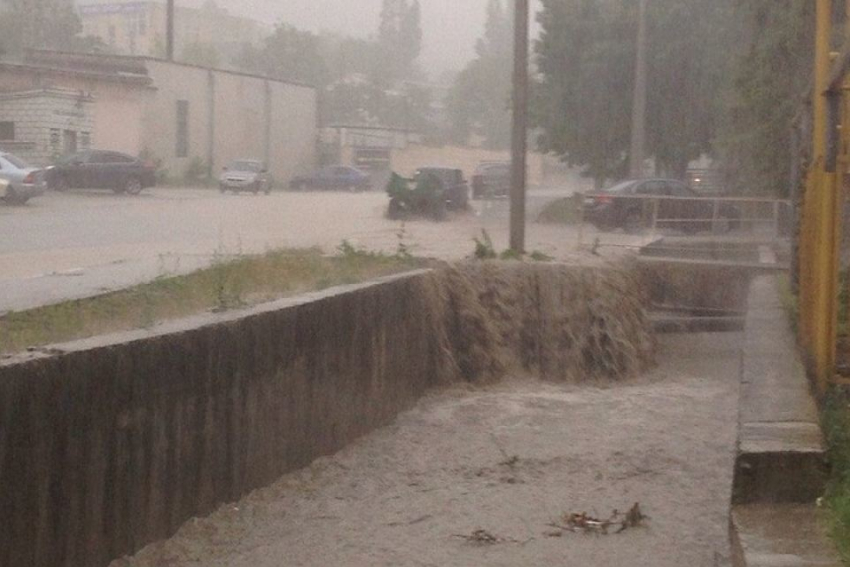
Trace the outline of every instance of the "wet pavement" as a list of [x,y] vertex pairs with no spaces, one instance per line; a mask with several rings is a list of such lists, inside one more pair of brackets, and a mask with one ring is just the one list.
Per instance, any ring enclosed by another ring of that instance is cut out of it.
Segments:
[[[401,242],[417,255],[447,259],[464,258],[474,252],[473,238],[486,229],[499,250],[507,248],[509,209],[507,200],[473,202],[473,212],[451,215],[448,221],[439,224],[428,220],[390,221],[384,215],[387,199],[383,191],[360,194],[324,192],[293,193],[279,192],[268,195],[222,195],[215,190],[157,188],[135,197],[94,191],[76,191],[63,194],[50,193],[22,207],[0,207],[0,313],[84,297],[141,283],[161,276],[185,273],[208,265],[217,258],[256,253],[283,247],[319,247],[329,254],[344,240],[371,250],[393,253]],[[560,259],[575,254],[579,238],[590,240],[592,229],[528,224],[528,247]],[[548,202],[572,194],[569,186],[530,190],[527,209],[531,220]],[[628,235],[610,235],[615,240],[629,241]]]

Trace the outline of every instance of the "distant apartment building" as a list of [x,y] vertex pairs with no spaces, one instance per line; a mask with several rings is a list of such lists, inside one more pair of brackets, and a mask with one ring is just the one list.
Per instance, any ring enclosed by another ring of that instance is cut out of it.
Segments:
[[[146,0],[83,0],[77,2],[77,10],[82,21],[84,34],[98,37],[118,53],[122,54],[158,57],[164,56],[166,39],[166,6],[164,1]],[[214,45],[225,60],[239,53],[244,45],[258,45],[271,31],[269,26],[250,19],[233,15],[210,0],[198,8],[181,6],[179,0],[175,9],[175,50],[178,58],[186,46],[196,43]]]

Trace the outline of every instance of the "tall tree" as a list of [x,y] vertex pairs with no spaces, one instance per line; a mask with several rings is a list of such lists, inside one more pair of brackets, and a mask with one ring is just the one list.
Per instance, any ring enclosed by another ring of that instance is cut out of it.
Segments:
[[241,68],[280,79],[303,82],[320,87],[327,85],[330,79],[327,63],[322,53],[319,37],[311,32],[299,30],[290,25],[279,24],[271,35],[266,38],[261,47],[245,46],[234,62]]
[[542,27],[541,35],[535,45],[540,80],[536,93],[533,115],[540,132],[539,144],[542,150],[560,155],[571,165],[584,167],[585,174],[601,183],[606,179],[623,176],[626,168],[631,118],[631,98],[633,90],[634,36],[633,18],[637,13],[615,0],[545,0],[538,20]]
[[[536,45],[537,61],[541,76],[535,107],[536,122],[542,132],[540,143],[542,149],[556,153],[572,164],[585,167],[585,173],[598,181],[624,176],[628,158],[637,28],[636,3],[622,0],[543,0],[543,9],[539,17],[543,32]],[[659,173],[683,176],[690,161],[711,150],[716,133],[721,99],[729,69],[730,39],[734,26],[733,0],[654,0],[650,3],[648,36],[649,50],[649,78],[647,136],[647,150]]]
[[219,66],[220,62],[220,56],[217,48],[214,44],[195,41],[187,44],[183,49],[180,59],[185,62],[210,68],[215,68]]
[[791,155],[790,135],[793,117],[801,110],[804,95],[810,90],[814,37],[814,4],[806,0],[749,0],[739,5],[738,10],[743,26],[740,42],[744,49],[735,62],[733,91],[730,97],[729,111],[722,125],[719,148],[731,178],[737,180],[740,190],[786,196],[791,165],[796,156]]
[[739,18],[734,9],[741,4],[733,0],[664,0],[650,3],[649,16],[650,25],[649,36],[650,85],[655,87],[649,99],[648,145],[655,159],[659,172],[680,176],[684,175],[689,162],[701,155],[714,153],[714,143],[717,136],[720,120],[725,111],[722,103],[732,84],[732,64],[739,35]]
[[379,60],[380,48],[375,40],[347,37],[325,34],[320,34],[320,49],[323,57],[327,64],[332,82],[339,81],[355,75],[371,78],[380,72],[380,64]]
[[20,52],[28,48],[66,50],[90,50],[98,47],[100,43],[81,36],[82,24],[74,8],[72,0],[0,0],[0,43],[7,52]]
[[380,79],[385,83],[389,84],[400,79],[408,79],[418,74],[419,70],[416,64],[421,51],[422,40],[421,17],[419,0],[383,0],[378,31],[377,41],[380,47],[380,57],[382,73]]
[[403,40],[401,44],[402,50],[402,58],[407,66],[414,66],[421,53],[422,48],[423,34],[421,24],[421,10],[419,0],[413,0],[412,4],[406,10],[401,27]]
[[476,58],[463,69],[456,78],[447,98],[446,102],[452,125],[451,138],[458,143],[466,143],[472,134],[483,138],[485,145],[494,148],[505,148],[509,145],[511,124],[510,105],[511,89],[512,33],[512,19],[501,0],[489,0],[487,7],[487,17],[484,34],[476,43]]

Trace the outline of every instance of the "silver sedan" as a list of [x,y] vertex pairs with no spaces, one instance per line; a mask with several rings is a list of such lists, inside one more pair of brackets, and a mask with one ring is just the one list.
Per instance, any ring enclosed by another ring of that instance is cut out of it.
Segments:
[[23,160],[9,153],[0,152],[0,179],[6,183],[0,183],[0,197],[6,204],[24,204],[30,199],[44,193],[46,185],[44,171],[37,168],[32,167]]
[[229,191],[236,193],[243,191],[249,191],[255,194],[261,191],[266,194],[270,193],[272,186],[272,179],[265,164],[261,161],[252,159],[242,159],[234,161],[225,167],[219,181],[219,186],[222,193]]

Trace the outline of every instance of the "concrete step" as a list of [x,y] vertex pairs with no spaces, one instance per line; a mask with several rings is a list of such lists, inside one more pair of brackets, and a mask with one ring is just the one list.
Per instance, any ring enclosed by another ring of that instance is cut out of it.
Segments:
[[831,541],[827,538],[822,511],[812,504],[783,504],[758,504],[740,505],[733,508],[730,526],[734,567],[842,567]]
[[771,503],[812,503],[823,494],[828,478],[828,468],[821,431],[817,423],[807,422],[762,422],[741,423],[740,428],[740,444],[736,464],[733,489],[733,504],[758,502]]

